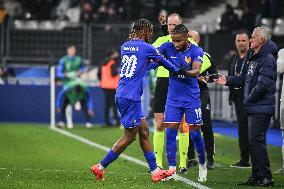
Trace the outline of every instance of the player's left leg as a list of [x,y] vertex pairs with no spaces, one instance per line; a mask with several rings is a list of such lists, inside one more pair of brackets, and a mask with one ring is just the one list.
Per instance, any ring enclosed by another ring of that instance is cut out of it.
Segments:
[[125,131],[123,136],[116,142],[112,148],[106,155],[100,163],[95,165],[91,167],[91,170],[98,180],[104,180],[104,169],[110,164],[118,158],[118,157],[127,147],[129,145],[135,140],[135,137],[138,131],[139,127],[135,127],[133,128],[125,128]]
[[119,156],[127,147],[129,145],[134,141],[140,125],[141,123],[141,103],[139,102],[133,101],[129,99],[121,98],[117,98],[116,100],[118,109],[121,115],[121,124],[124,128],[124,134],[114,145],[112,149],[111,149],[100,163],[91,167],[91,170],[98,180],[102,180],[104,178],[103,176],[104,172],[103,170]]
[[190,128],[190,134],[192,139],[194,143],[195,148],[197,152],[199,161],[199,172],[198,181],[203,182],[205,182],[207,179],[206,157],[205,154],[205,146],[204,141],[201,135],[201,131],[200,130],[202,123],[201,107],[200,102],[195,102],[197,103],[189,103],[185,111],[185,115],[186,121],[189,124]]
[[93,126],[91,122],[91,119],[92,115],[90,111],[92,110],[88,110],[86,103],[86,100],[84,99],[83,98],[80,102],[82,109],[85,115],[85,119],[86,121],[85,126],[88,128],[92,128]]
[[153,182],[157,182],[170,176],[176,172],[173,170],[161,170],[157,165],[155,155],[152,148],[149,138],[149,129],[145,118],[142,118],[141,123],[141,125],[138,131],[141,149],[143,150],[146,161],[147,160],[151,173]]

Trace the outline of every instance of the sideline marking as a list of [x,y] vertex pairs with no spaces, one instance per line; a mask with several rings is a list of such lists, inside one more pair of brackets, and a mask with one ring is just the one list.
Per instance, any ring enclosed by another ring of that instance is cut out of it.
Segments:
[[[54,127],[55,128],[50,128],[53,130],[64,135],[72,138],[77,140],[81,142],[89,145],[100,149],[106,152],[107,152],[111,149],[107,147],[94,142],[77,135],[71,133],[61,129]],[[210,189],[210,188],[201,184],[195,182],[183,177],[176,175],[175,179],[178,180],[179,180],[184,183],[195,187],[199,189]],[[121,157],[125,159],[133,162],[140,165],[148,168],[148,164],[145,162],[133,157],[127,155],[122,153],[118,156]]]

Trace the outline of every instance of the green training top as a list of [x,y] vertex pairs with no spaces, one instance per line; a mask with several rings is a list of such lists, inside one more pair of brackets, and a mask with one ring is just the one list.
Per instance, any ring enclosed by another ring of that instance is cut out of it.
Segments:
[[[65,85],[66,88],[67,86],[67,94],[66,94],[71,103],[71,104],[75,104],[76,102],[81,100],[85,97],[87,89],[87,86],[85,82],[84,82],[80,79],[76,79],[72,80]],[[81,92],[79,93],[76,92],[75,89],[78,84],[81,88]]]
[[[172,40],[170,36],[171,35],[166,35],[168,36],[163,36],[158,38],[153,44],[154,47],[156,48],[160,46],[164,43],[167,42],[171,42]],[[159,66],[157,70],[156,77],[169,77],[169,71],[162,66]],[[200,73],[204,72],[207,69],[211,66],[211,62],[206,60],[205,62],[203,59],[203,61]],[[189,42],[193,44],[198,46],[198,45],[192,38],[188,38]],[[203,57],[205,57],[204,55]]]

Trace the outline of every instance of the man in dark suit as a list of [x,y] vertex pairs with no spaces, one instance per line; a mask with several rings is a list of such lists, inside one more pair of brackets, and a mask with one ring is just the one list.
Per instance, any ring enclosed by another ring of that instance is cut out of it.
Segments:
[[[249,162],[250,158],[249,148],[248,133],[248,121],[247,116],[244,112],[243,103],[243,99],[244,87],[229,87],[230,90],[229,101],[230,106],[234,102],[237,119],[238,125],[238,131],[240,155],[240,160],[230,167],[249,168],[250,166]],[[247,73],[248,65],[248,61],[252,54],[252,50],[249,50],[249,36],[245,33],[240,33],[236,35],[235,42],[236,48],[238,52],[232,59],[228,71],[228,76],[238,76]]]
[[251,36],[250,42],[251,44],[251,48],[254,52],[249,61],[248,71],[246,75],[234,76],[227,77],[223,76],[214,81],[218,84],[236,87],[244,87],[244,109],[248,117],[249,143],[252,166],[252,173],[248,180],[237,185],[260,186],[273,186],[274,184],[270,168],[270,164],[266,146],[266,134],[270,124],[271,118],[275,111],[275,95],[276,91],[277,69],[276,61],[277,53],[277,46],[271,40],[271,31],[265,26],[255,28]]

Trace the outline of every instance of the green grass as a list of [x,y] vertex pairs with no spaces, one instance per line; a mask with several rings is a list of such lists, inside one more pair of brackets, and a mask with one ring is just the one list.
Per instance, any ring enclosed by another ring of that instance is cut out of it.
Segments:
[[[46,126],[42,125],[26,124],[0,124],[0,188],[87,188],[162,188],[193,188],[179,181],[173,181],[158,183],[152,183],[147,168],[129,161],[119,158],[107,168],[105,173],[106,181],[97,181],[90,172],[89,167],[103,158],[106,152],[73,139],[53,131]],[[243,181],[250,175],[251,169],[243,169],[229,168],[229,165],[235,162],[239,158],[238,144],[236,139],[224,136],[216,135],[216,169],[212,171],[208,171],[208,180],[204,185],[213,188],[247,188],[236,186],[236,183]],[[116,140],[123,134],[123,130],[112,128],[105,128],[97,127],[91,130],[81,127],[76,127],[72,130],[68,131],[105,146],[111,147]],[[268,147],[272,171],[277,170],[282,164],[281,149],[270,146]],[[124,153],[144,161],[144,156],[136,140]],[[273,175],[275,182],[275,188],[284,188],[284,176]],[[198,169],[195,166],[185,177],[197,182]]]

